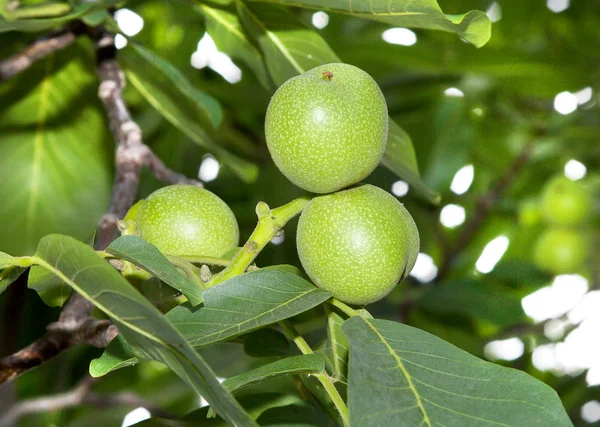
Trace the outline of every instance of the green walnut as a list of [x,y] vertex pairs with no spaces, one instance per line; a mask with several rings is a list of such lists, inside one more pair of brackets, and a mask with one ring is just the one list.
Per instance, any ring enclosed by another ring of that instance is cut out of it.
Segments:
[[410,273],[417,259],[420,244],[418,230],[410,214],[396,198],[380,188],[370,185],[364,185],[358,187],[314,198],[304,209],[299,221],[297,233],[297,249],[302,264],[307,274],[318,287],[332,293],[337,299],[350,304],[365,305],[382,299],[402,280]]
[[581,231],[561,228],[546,230],[538,239],[534,248],[534,257],[536,265],[543,270],[556,274],[564,274],[576,272],[584,263],[588,254],[588,242],[587,238]]
[[220,257],[239,245],[239,229],[235,216],[225,202],[208,190],[189,185],[171,185],[158,190],[151,194],[139,209],[137,220],[138,231],[143,239],[154,245],[163,253],[173,255],[188,255]]
[[539,202],[536,200],[526,200],[520,205],[518,215],[518,221],[521,226],[526,227],[532,227],[537,225],[540,223],[542,216],[540,209]]
[[542,192],[541,209],[546,220],[553,224],[568,226],[578,225],[585,221],[591,210],[591,199],[590,195],[583,185],[579,182],[570,180],[562,176],[558,176],[548,181]]
[[137,225],[137,220],[139,212],[141,208],[145,202],[145,199],[141,199],[130,208],[125,216],[121,222],[120,220],[118,224],[122,235],[134,235],[138,234]]
[[267,145],[275,164],[286,177],[297,186],[313,193],[329,193],[344,188],[365,178],[376,168],[385,150],[388,131],[388,119],[387,106],[382,92],[371,76],[355,66],[339,63],[333,63],[314,68],[285,82],[272,97],[266,113],[265,128]]

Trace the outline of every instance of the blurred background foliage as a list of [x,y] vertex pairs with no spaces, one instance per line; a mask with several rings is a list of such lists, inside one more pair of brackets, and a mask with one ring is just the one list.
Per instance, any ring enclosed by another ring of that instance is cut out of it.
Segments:
[[[421,235],[421,255],[412,275],[386,298],[369,309],[375,316],[398,320],[430,332],[476,355],[529,372],[556,389],[575,425],[586,425],[600,420],[600,296],[599,216],[600,164],[600,2],[579,0],[438,0],[445,14],[456,14],[475,9],[486,11],[493,23],[491,40],[480,50],[450,33],[417,29],[393,29],[389,24],[336,13],[290,8],[296,19],[319,34],[342,61],[361,67],[378,80],[387,100],[390,115],[411,137],[423,182],[441,197],[439,205],[381,165],[367,181],[395,193],[413,215]],[[259,200],[277,207],[302,194],[272,164],[264,142],[263,117],[276,81],[252,55],[263,48],[251,41],[243,49],[215,22],[215,12],[228,23],[236,8],[227,0],[207,2],[131,0],[116,14],[115,20],[130,40],[117,54],[128,73],[127,100],[147,144],[172,168],[202,180],[231,206],[240,224],[242,240],[248,237],[256,222],[254,207]],[[83,39],[49,60],[38,62],[24,74],[0,85],[0,250],[14,254],[31,253],[40,237],[49,232],[65,232],[86,240],[107,206],[111,183],[113,142],[96,95],[91,42]],[[569,274],[558,276],[535,267],[534,244],[549,226],[540,220],[536,205],[544,185],[553,176],[566,174],[593,194],[594,214],[578,229],[590,239],[587,261]],[[200,405],[193,391],[166,369],[147,363],[106,375],[94,387],[98,393],[125,389],[138,394],[168,411],[184,412]],[[41,335],[46,324],[57,318],[59,310],[45,306],[36,293],[26,290],[24,276],[1,295],[0,356],[17,350]],[[17,379],[13,392],[21,399],[65,390],[87,371],[89,360],[102,351],[77,347]],[[130,408],[105,410],[88,407],[26,417],[20,425],[119,425]],[[223,378],[246,370],[257,361],[245,355],[239,345],[225,344],[207,350],[206,358]],[[283,236],[260,253],[257,265],[299,264],[295,246],[295,224],[289,224]],[[0,57],[7,57],[35,38],[35,33],[0,33]],[[156,76],[155,59],[144,63],[135,42],[164,59],[179,71]],[[324,329],[319,313],[304,313],[302,328],[317,343]],[[180,72],[193,85],[170,106],[162,97],[171,90]],[[142,198],[162,185],[149,173],[144,173],[138,197]],[[286,378],[262,383],[265,393],[294,387]],[[42,164],[42,175],[30,180],[34,164]],[[34,158],[35,146],[48,142],[48,149]],[[43,129],[33,128],[43,115]],[[24,197],[33,190],[37,198]]]

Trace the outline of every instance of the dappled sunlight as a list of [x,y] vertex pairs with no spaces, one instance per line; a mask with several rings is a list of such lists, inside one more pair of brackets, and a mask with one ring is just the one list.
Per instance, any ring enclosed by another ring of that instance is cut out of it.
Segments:
[[422,283],[426,283],[432,281],[437,275],[438,269],[434,262],[432,257],[424,253],[419,253],[414,267],[409,275],[415,278]]
[[567,91],[564,91],[556,95],[554,99],[554,109],[559,113],[563,115],[567,115],[573,113],[577,109],[578,105],[577,99],[574,94]]
[[144,25],[144,21],[142,17],[136,13],[128,9],[124,8],[116,11],[114,15],[114,18],[119,26],[119,27],[124,34],[131,37],[136,35],[143,29]]
[[584,178],[587,172],[587,169],[585,165],[577,160],[571,159],[565,164],[564,171],[565,176],[571,180],[574,181]]
[[461,90],[455,87],[451,87],[444,90],[444,94],[448,97],[460,97],[460,98],[464,97],[464,92]]
[[466,216],[465,210],[462,206],[454,204],[450,204],[443,207],[440,213],[440,221],[445,227],[450,228],[454,228],[464,223]]
[[538,322],[558,317],[565,314],[577,306],[588,290],[588,281],[583,277],[579,275],[561,275],[556,277],[551,285],[544,287],[525,297],[522,301],[522,306],[525,313],[535,321]]
[[319,12],[314,13],[312,17],[312,23],[316,28],[321,29],[325,28],[328,25],[329,21],[329,15],[323,11],[319,11]]
[[499,3],[497,2],[493,2],[488,8],[485,14],[489,17],[490,21],[494,23],[499,21],[502,17],[502,9]]
[[201,181],[208,182],[216,179],[219,173],[220,167],[219,163],[214,157],[210,155],[206,155],[202,161],[200,165],[198,173],[198,177]]
[[135,409],[130,412],[125,416],[121,427],[128,427],[134,425],[143,421],[151,418],[151,414],[146,408],[140,407]]
[[392,44],[406,46],[410,46],[414,45],[417,41],[417,35],[412,31],[406,28],[391,28],[382,32],[382,37],[385,42]]
[[466,165],[457,171],[451,182],[450,189],[456,194],[460,195],[466,193],[470,187],[474,179],[474,165]]
[[500,260],[508,248],[509,244],[509,239],[505,236],[499,236],[488,243],[476,263],[476,270],[482,273],[488,273],[492,271],[495,266]]
[[406,195],[407,194],[409,190],[409,184],[402,180],[398,180],[392,184],[391,190],[394,195],[398,197],[402,197]]
[[593,400],[595,401],[590,401],[584,404],[581,409],[581,415],[584,420],[588,423],[595,423],[600,420],[600,402]]
[[191,59],[191,64],[194,68],[201,69],[207,67],[207,66],[222,76],[227,81],[233,84],[239,82],[242,77],[242,72],[240,68],[236,66],[228,55],[218,50],[211,36],[206,32],[202,39],[199,41],[197,51],[192,54]]
[[570,0],[547,0],[547,5],[548,9],[555,13],[559,13],[564,11],[569,8],[570,4]]
[[484,352],[487,358],[493,360],[503,360],[510,361],[515,360],[523,355],[525,347],[523,342],[519,338],[514,337],[508,339],[492,341],[486,344],[484,348]]
[[278,245],[282,244],[285,240],[285,232],[281,232],[281,233],[272,238],[270,242],[271,243],[274,245]]

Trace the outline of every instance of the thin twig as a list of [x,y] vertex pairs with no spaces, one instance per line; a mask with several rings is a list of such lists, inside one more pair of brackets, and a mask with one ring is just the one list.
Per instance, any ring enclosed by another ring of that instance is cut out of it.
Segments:
[[134,407],[144,407],[151,413],[162,418],[173,418],[173,415],[157,407],[153,404],[132,393],[126,392],[111,394],[96,394],[91,389],[94,382],[92,377],[86,376],[71,390],[66,392],[25,400],[15,405],[0,418],[0,427],[10,427],[16,424],[20,418],[26,415],[71,408],[83,405],[91,405],[98,408],[109,408],[117,406]]
[[65,305],[57,322],[48,325],[46,334],[25,348],[0,360],[0,384],[5,382],[55,356],[76,344],[83,343],[102,348],[106,347],[118,333],[117,329],[109,320],[100,320],[90,317],[93,306],[86,300],[78,294],[74,294]]
[[529,141],[523,148],[520,153],[514,160],[506,172],[486,194],[476,200],[475,210],[469,221],[463,226],[463,232],[459,236],[455,244],[445,251],[444,258],[439,269],[436,281],[441,282],[448,273],[453,263],[461,252],[469,245],[478,232],[493,207],[501,198],[510,187],[528,162],[532,154],[533,144]]
[[10,57],[0,61],[0,82],[6,80],[27,69],[36,61],[45,57],[55,52],[63,49],[72,44],[80,33],[80,31],[68,30],[63,30],[49,37],[36,40],[31,43],[23,50],[15,54]]
[[114,38],[112,34],[104,33],[97,43],[97,73],[100,79],[99,96],[105,106],[108,116],[111,129],[117,145],[115,163],[116,168],[114,185],[109,209],[100,222],[100,231],[102,235],[102,240],[97,242],[102,250],[114,237],[116,232],[116,222],[123,217],[135,200],[140,177],[141,168],[146,165],[155,175],[158,179],[172,183],[181,183],[202,186],[200,182],[188,178],[169,169],[142,141],[142,134],[140,128],[133,120],[123,98],[123,91],[125,84],[125,76],[115,58]]

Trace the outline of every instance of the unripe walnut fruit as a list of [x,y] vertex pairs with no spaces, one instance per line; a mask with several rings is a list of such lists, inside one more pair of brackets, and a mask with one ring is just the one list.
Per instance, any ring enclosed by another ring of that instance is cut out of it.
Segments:
[[289,180],[299,187],[314,193],[328,193],[344,188],[365,178],[376,168],[385,150],[388,131],[388,119],[387,106],[382,92],[371,76],[355,66],[339,63],[334,63],[317,67],[286,81],[273,95],[266,114],[265,127],[267,146],[276,165]]
[[591,210],[591,196],[585,188],[580,182],[572,181],[565,177],[561,176],[557,176],[549,181],[544,187],[542,194],[541,205],[541,209],[546,220],[553,224],[568,226],[578,225],[585,221]]
[[317,286],[332,293],[335,298],[350,304],[364,305],[380,300],[391,291],[398,282],[407,276],[415,264],[419,251],[419,233],[411,215],[397,199],[382,189],[371,185],[370,184],[314,198],[304,209],[299,220],[297,235],[298,254],[305,271]]
[[581,231],[569,229],[558,228],[545,231],[538,239],[534,248],[534,257],[537,267],[555,274],[575,273],[584,263],[588,254],[588,239]]
[[239,245],[239,229],[235,216],[225,202],[208,190],[189,185],[171,185],[158,190],[153,193],[148,197],[140,208],[137,216],[138,230],[142,238],[154,245],[163,253],[173,255],[191,255],[220,257]]

